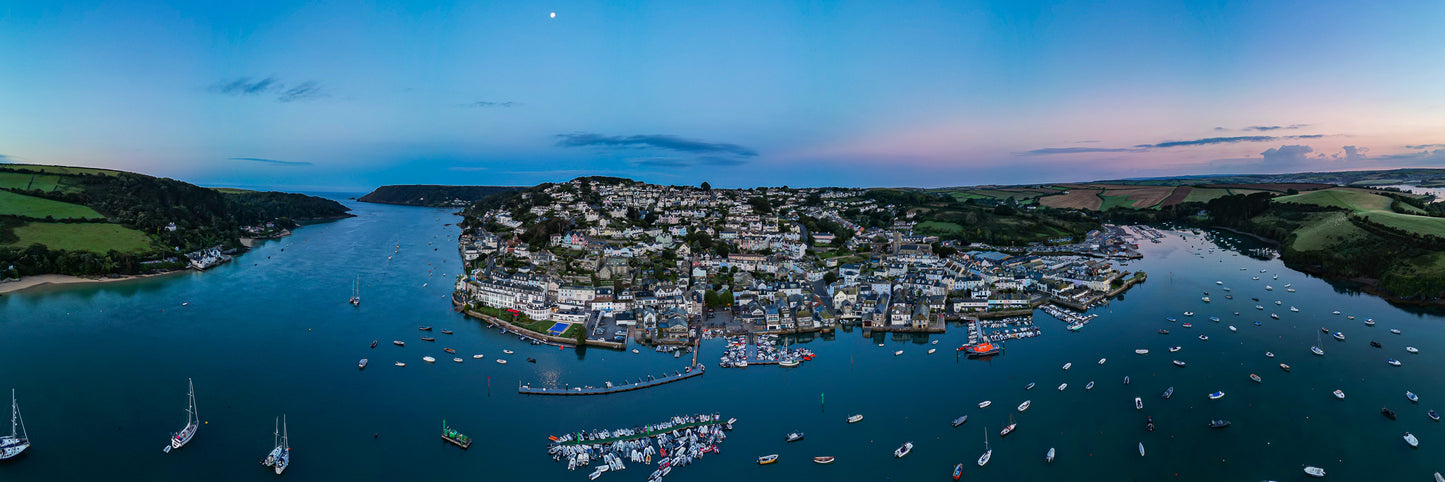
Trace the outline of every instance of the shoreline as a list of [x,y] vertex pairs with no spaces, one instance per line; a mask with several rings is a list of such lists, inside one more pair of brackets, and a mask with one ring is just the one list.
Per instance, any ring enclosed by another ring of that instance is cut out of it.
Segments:
[[0,295],[20,292],[33,288],[43,286],[52,286],[95,284],[128,281],[160,277],[188,271],[190,269],[179,269],[161,273],[134,275],[124,275],[117,277],[104,276],[96,278],[90,278],[70,275],[52,274],[45,274],[22,277],[18,281],[0,282]]

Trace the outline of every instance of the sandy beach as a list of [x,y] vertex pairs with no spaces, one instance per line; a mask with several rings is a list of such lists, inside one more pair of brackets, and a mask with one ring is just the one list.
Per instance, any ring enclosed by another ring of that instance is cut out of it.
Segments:
[[5,294],[21,291],[38,286],[119,282],[169,275],[189,271],[187,270],[177,270],[158,274],[115,277],[88,278],[68,275],[48,274],[23,277],[17,281],[0,283],[0,294]]

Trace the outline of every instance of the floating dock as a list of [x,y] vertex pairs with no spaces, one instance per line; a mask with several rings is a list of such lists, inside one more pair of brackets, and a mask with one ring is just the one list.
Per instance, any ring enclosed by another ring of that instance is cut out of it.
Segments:
[[694,365],[691,371],[669,375],[644,381],[616,385],[609,382],[603,387],[581,387],[559,388],[531,387],[527,385],[520,385],[517,393],[532,395],[581,396],[594,395],[603,395],[643,389],[683,380],[702,375],[705,369],[700,365]]

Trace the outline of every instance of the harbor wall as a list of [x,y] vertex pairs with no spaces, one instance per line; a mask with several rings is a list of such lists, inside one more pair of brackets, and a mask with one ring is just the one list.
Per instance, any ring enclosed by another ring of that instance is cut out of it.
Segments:
[[[558,344],[576,347],[576,339],[553,336],[536,332],[519,327],[500,319],[474,311],[465,309],[454,298],[454,304],[458,306],[465,315],[485,321],[495,326],[500,326],[514,332],[538,339]],[[601,340],[587,339],[585,345],[618,350],[625,350],[626,344]]]

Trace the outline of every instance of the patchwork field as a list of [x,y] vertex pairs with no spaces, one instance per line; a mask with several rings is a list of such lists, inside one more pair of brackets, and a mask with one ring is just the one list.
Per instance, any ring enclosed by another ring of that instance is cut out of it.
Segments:
[[102,215],[91,208],[85,206],[57,201],[0,190],[0,215],[13,215],[40,218],[51,217],[55,219],[105,219]]
[[1360,190],[1346,189],[1327,189],[1279,197],[1273,202],[1304,204],[1334,207],[1356,211],[1372,211],[1381,210],[1388,211],[1393,200],[1388,197]]
[[1052,195],[1039,198],[1039,204],[1050,207],[1059,208],[1098,210],[1102,204],[1103,199],[1098,196],[1103,191],[1098,189],[1070,189],[1067,194]]
[[112,249],[122,252],[137,253],[147,251],[151,248],[150,240],[144,233],[117,224],[95,223],[54,223],[35,222],[14,228],[13,232],[19,240],[9,246],[25,247],[35,243],[45,244],[51,249],[80,250],[105,253]]

